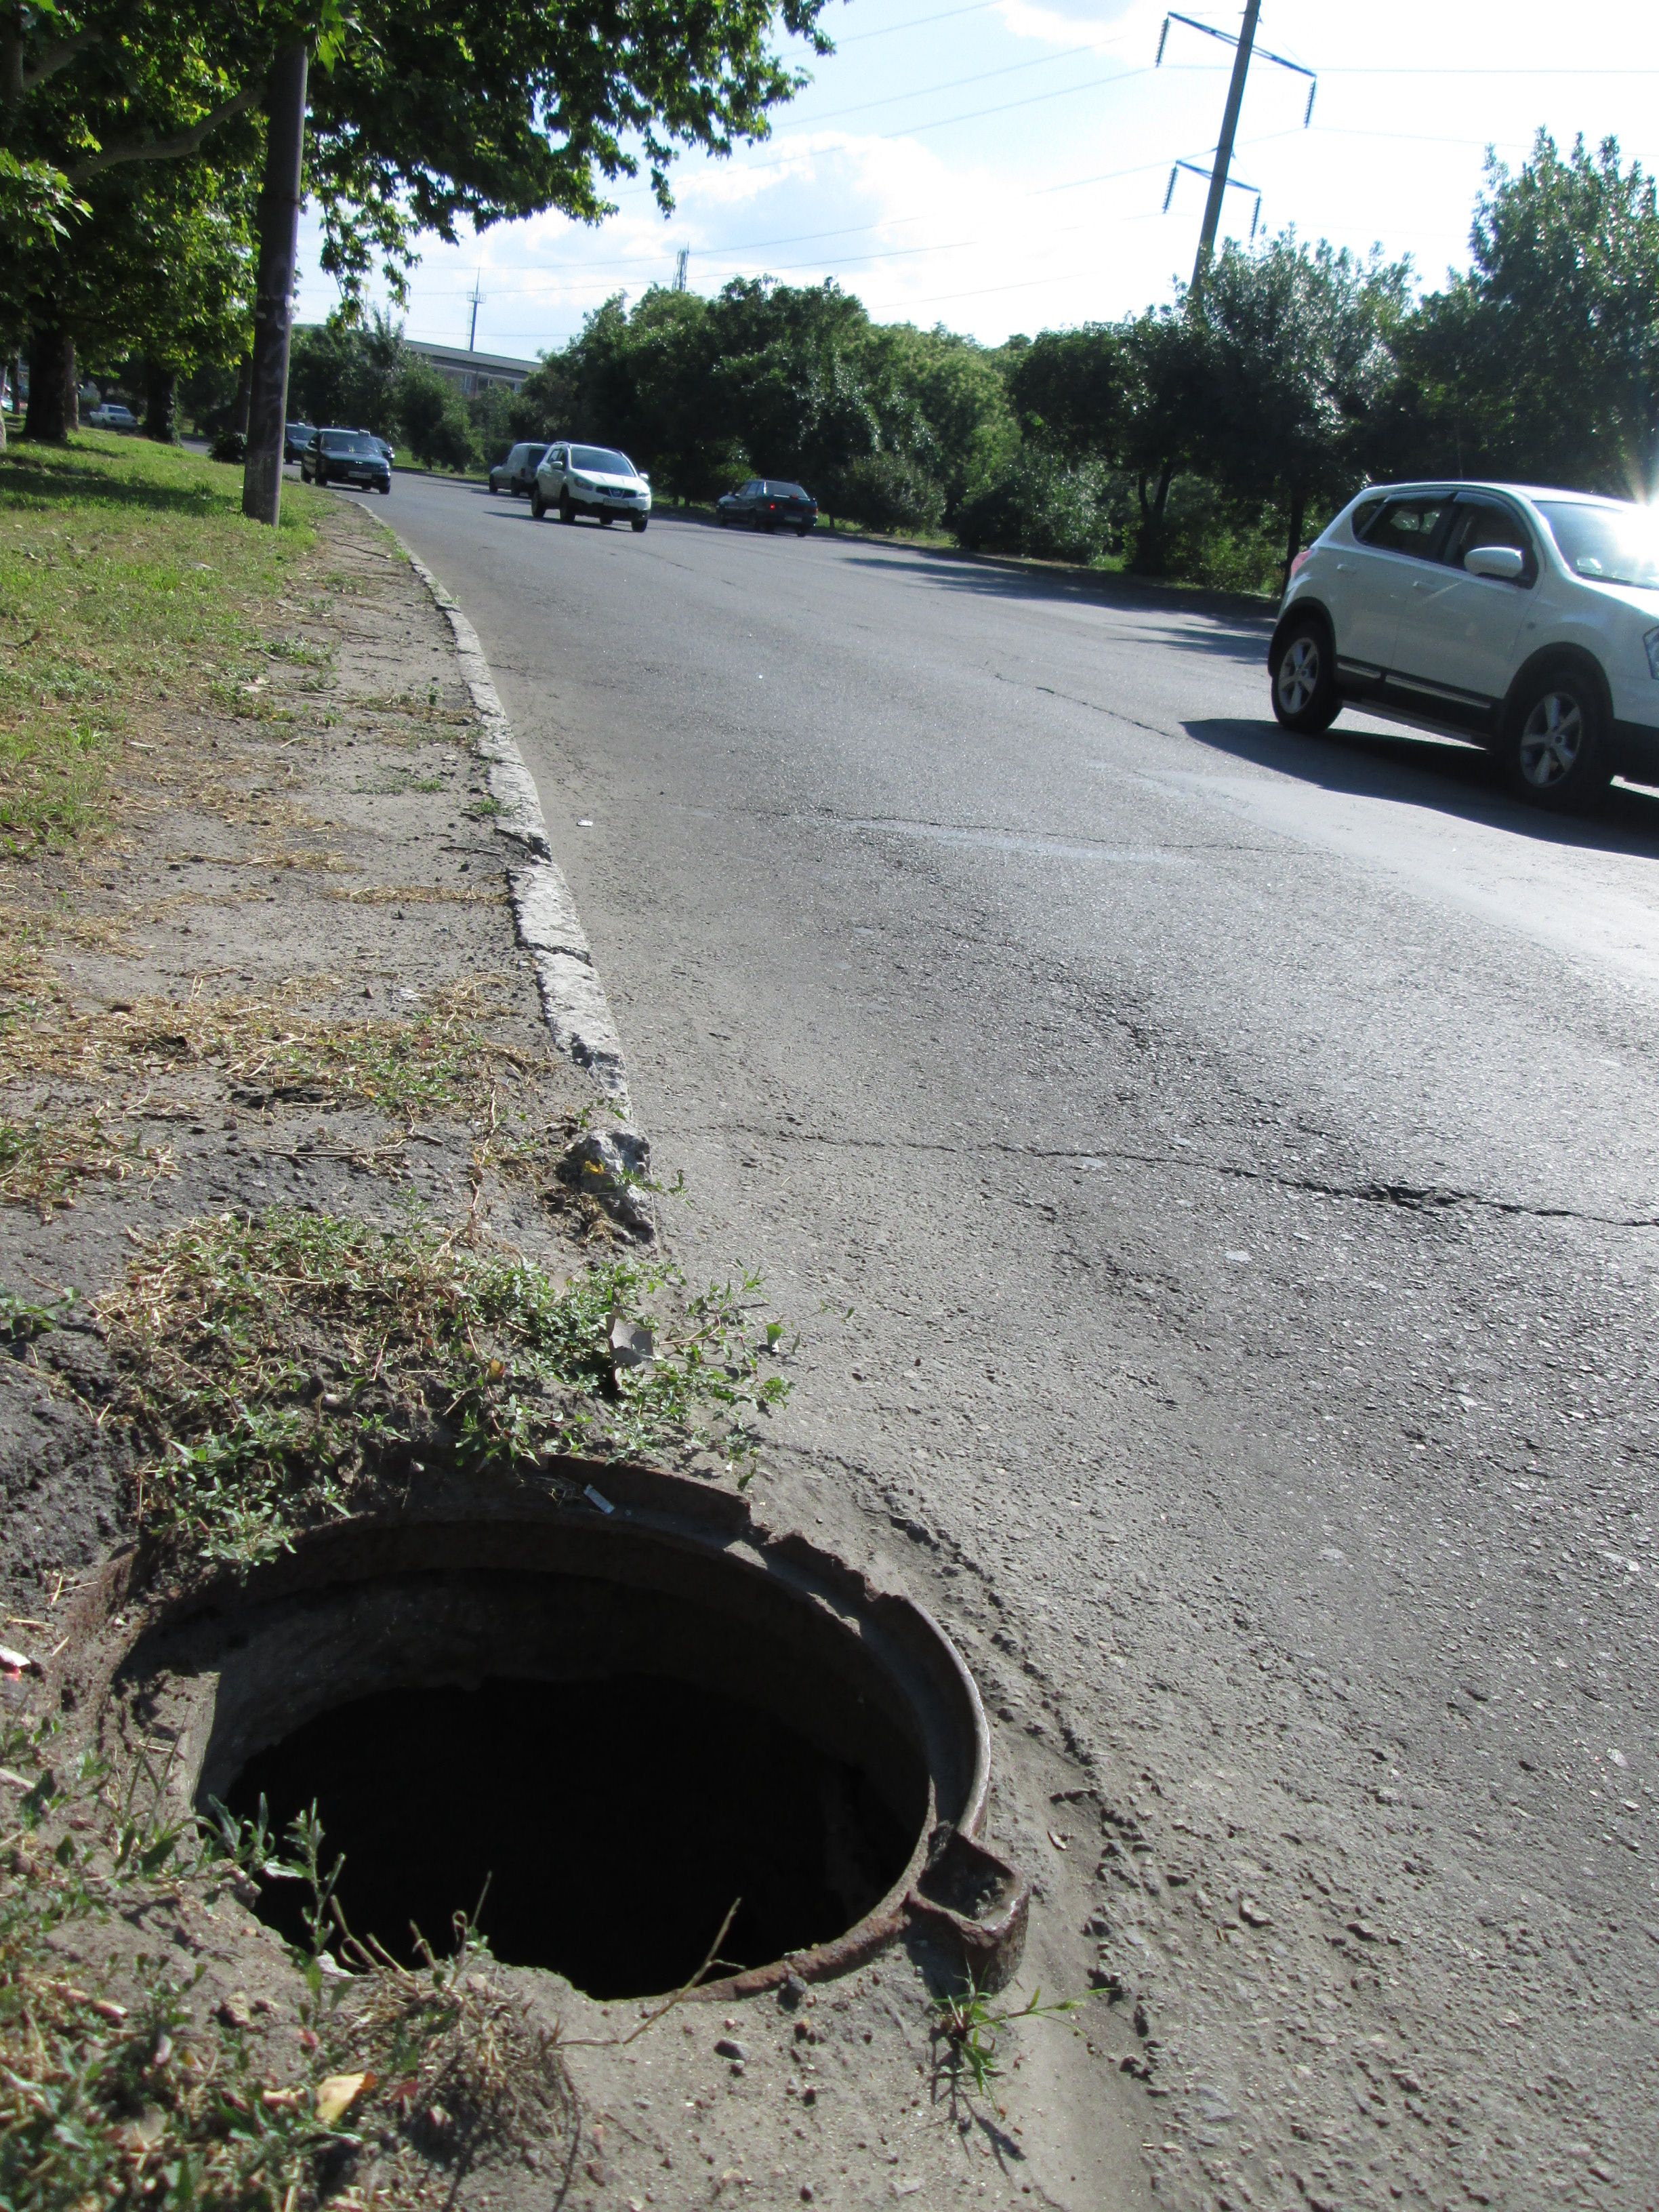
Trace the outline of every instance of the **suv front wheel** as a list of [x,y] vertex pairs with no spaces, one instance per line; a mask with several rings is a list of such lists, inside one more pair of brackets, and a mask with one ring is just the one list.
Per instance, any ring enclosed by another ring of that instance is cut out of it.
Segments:
[[1310,617],[1294,622],[1280,640],[1276,664],[1272,668],[1272,702],[1275,717],[1282,726],[1298,734],[1320,735],[1334,722],[1342,703],[1335,685],[1333,652],[1329,635],[1322,623]]
[[1511,788],[1529,803],[1559,811],[1571,811],[1591,804],[1610,780],[1606,717],[1597,688],[1589,676],[1570,667],[1545,672],[1525,686],[1513,705],[1507,763]]

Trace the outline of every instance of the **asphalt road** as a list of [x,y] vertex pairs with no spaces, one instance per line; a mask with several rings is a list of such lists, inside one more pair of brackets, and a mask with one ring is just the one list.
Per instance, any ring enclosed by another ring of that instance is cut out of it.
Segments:
[[1158,595],[872,544],[730,534],[659,515],[647,534],[532,523],[524,505],[399,476],[389,516],[469,611],[516,723],[629,1051],[637,1116],[690,1191],[672,1230],[691,1273],[755,1266],[805,1339],[773,1459],[808,1504],[856,1498],[912,1522],[1006,1725],[1074,1735],[1155,1846],[1106,1883],[1107,1954],[1144,1993],[1168,2080],[1206,2082],[1231,2117],[1151,2130],[1163,2202],[1654,2204],[1659,2164],[1659,1881],[1653,1528],[1659,796],[1621,792],[1595,822],[1565,825],[1510,805],[1480,757],[1354,719],[1321,742],[1287,738],[1267,719],[1263,623]]

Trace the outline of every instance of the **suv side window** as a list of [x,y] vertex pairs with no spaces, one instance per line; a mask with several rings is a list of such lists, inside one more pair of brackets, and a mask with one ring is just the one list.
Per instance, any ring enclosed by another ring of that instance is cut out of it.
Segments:
[[1432,558],[1435,541],[1450,501],[1445,495],[1418,495],[1388,501],[1365,533],[1364,542],[1370,547],[1424,559]]
[[1496,546],[1514,548],[1522,554],[1526,565],[1520,580],[1528,586],[1536,579],[1537,561],[1530,537],[1521,520],[1510,510],[1497,502],[1459,501],[1442,556],[1446,564],[1462,570],[1467,554],[1476,547]]

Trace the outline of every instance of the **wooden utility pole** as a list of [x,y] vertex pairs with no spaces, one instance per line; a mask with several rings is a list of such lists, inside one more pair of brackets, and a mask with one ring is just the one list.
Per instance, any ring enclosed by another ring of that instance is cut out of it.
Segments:
[[1219,140],[1216,149],[1190,289],[1195,297],[1200,289],[1206,266],[1212,255],[1235,145],[1237,126],[1261,9],[1261,0],[1247,0],[1242,28],[1237,44]]
[[244,514],[274,527],[279,518],[288,380],[296,265],[308,64],[307,47],[302,43],[285,49],[275,59],[269,82],[265,169],[258,215],[259,241],[243,503]]

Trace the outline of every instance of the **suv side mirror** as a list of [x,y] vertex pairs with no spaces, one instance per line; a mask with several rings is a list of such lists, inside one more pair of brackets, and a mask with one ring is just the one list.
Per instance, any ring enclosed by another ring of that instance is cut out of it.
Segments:
[[1464,556],[1463,566],[1466,573],[1499,580],[1517,581],[1522,575],[1526,565],[1524,554],[1513,546],[1494,545],[1472,548]]

